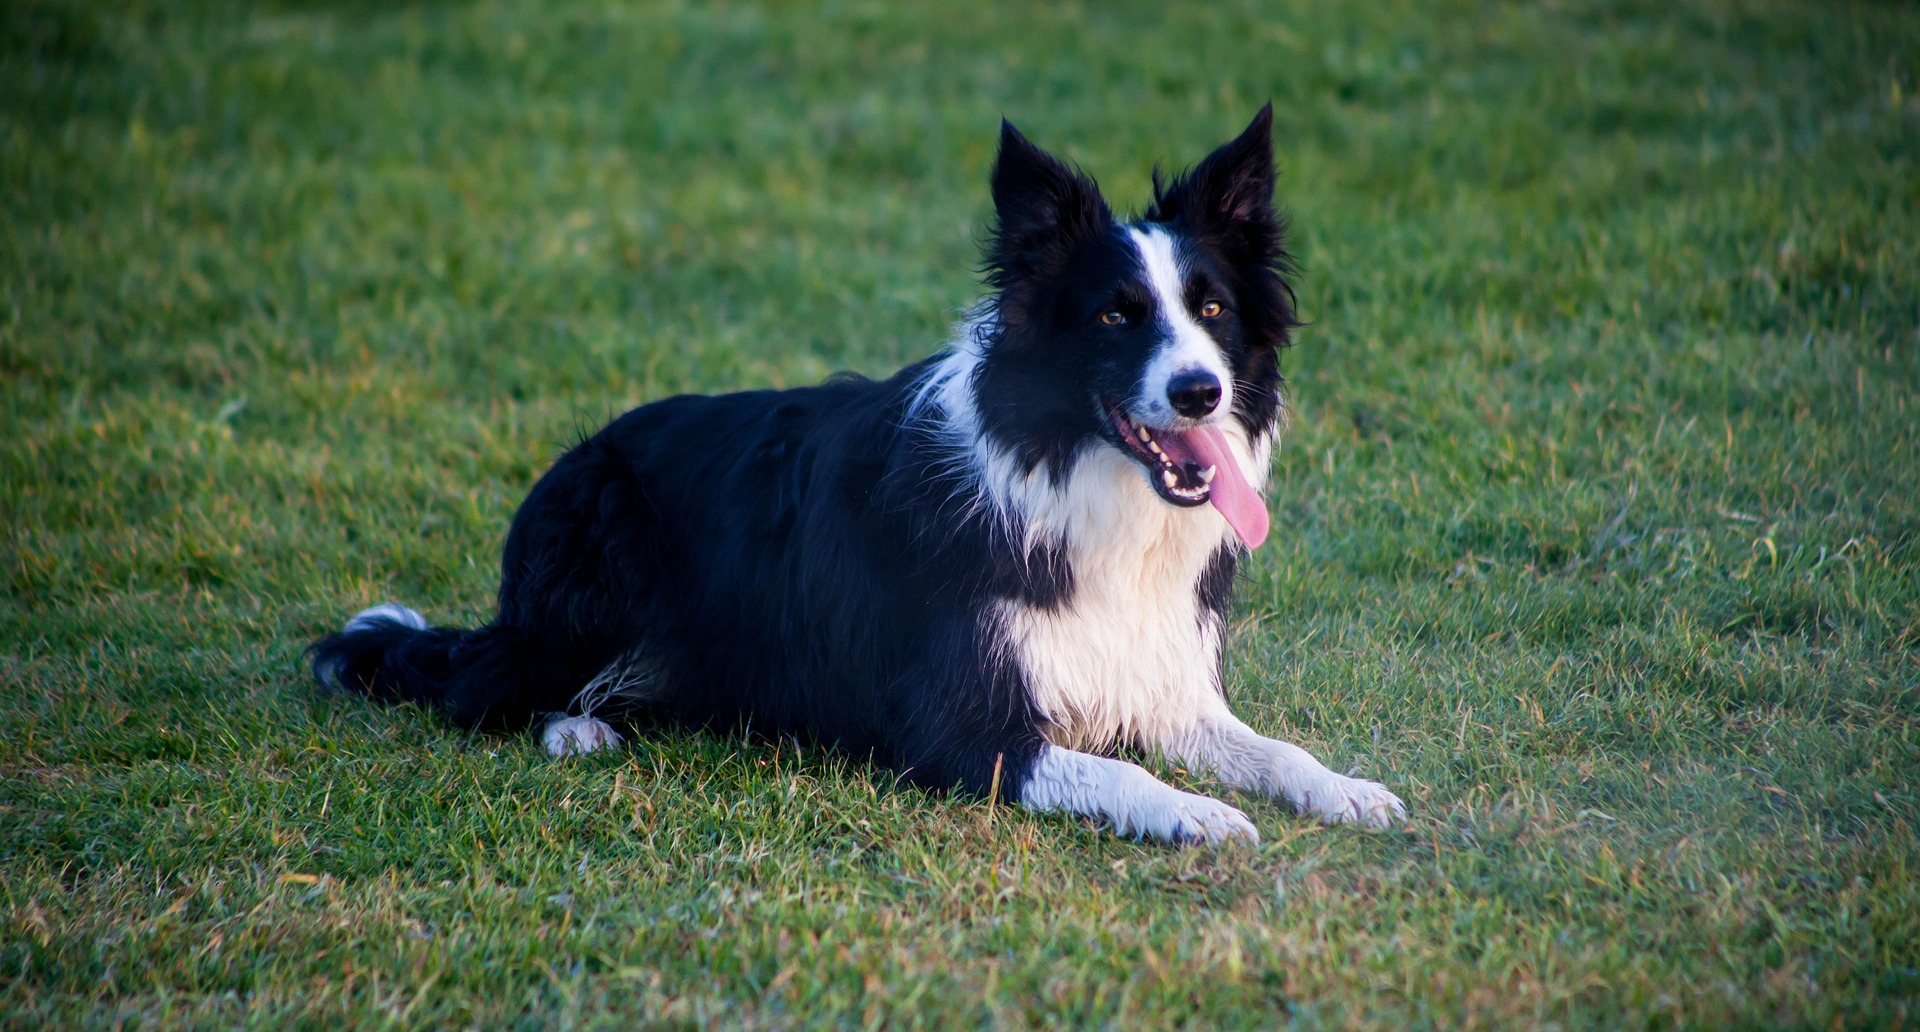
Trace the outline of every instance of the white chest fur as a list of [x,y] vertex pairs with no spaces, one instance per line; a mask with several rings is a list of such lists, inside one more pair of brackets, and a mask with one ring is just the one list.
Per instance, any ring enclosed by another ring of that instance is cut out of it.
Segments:
[[1147,486],[1137,465],[1112,448],[1098,447],[1083,456],[1065,483],[1056,488],[1037,485],[1021,505],[1035,533],[1065,544],[1073,573],[1073,591],[1066,604],[1051,610],[1004,602],[996,617],[1030,686],[1036,704],[1050,722],[1049,736],[1058,746],[1097,750],[1116,743],[1148,745],[1159,742],[1220,702],[1218,676],[1224,629],[1218,617],[1201,609],[1197,586],[1215,552],[1231,539],[1231,530],[1213,507],[1179,508],[1165,503]]

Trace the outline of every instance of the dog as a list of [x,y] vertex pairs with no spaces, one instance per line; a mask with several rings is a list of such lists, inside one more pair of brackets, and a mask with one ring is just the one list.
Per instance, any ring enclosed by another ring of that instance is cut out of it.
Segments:
[[1255,825],[1234,805],[1170,786],[1114,750],[1154,754],[1329,821],[1383,826],[1405,817],[1402,801],[1380,784],[1335,773],[1298,746],[1259,735],[1231,713],[1223,693],[1226,620],[1237,564],[1269,531],[1263,486],[1285,406],[1277,355],[1297,325],[1283,223],[1275,210],[1270,104],[1240,135],[1170,181],[1154,170],[1152,203],[1139,219],[1117,219],[1090,177],[1040,149],[1003,119],[991,190],[996,218],[984,246],[986,298],[967,312],[949,348],[880,382],[844,375],[810,388],[667,398],[627,412],[571,449],[537,482],[516,515],[505,546],[497,617],[477,630],[430,627],[416,611],[390,602],[363,611],[308,651],[319,683],[435,708],[466,729],[542,728],[552,754],[587,753],[621,741],[602,714],[805,737],[893,769],[907,782],[1092,818],[1121,834],[1185,844],[1259,839]]

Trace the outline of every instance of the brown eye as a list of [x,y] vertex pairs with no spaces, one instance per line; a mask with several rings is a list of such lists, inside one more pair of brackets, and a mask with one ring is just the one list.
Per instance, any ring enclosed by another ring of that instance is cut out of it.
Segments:
[[1099,318],[1102,323],[1108,326],[1119,326],[1124,324],[1126,320],[1124,314],[1117,310],[1109,310],[1102,313]]
[[1219,302],[1210,300],[1206,302],[1200,307],[1199,314],[1203,319],[1212,319],[1218,317],[1223,311],[1223,307]]

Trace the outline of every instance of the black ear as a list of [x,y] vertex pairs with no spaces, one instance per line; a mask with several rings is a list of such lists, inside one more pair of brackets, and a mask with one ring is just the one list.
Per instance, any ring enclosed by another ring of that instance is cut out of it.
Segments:
[[1234,236],[1238,230],[1252,229],[1257,238],[1263,228],[1278,232],[1272,204],[1275,177],[1272,148],[1272,103],[1263,107],[1243,132],[1168,185],[1163,185],[1155,174],[1155,199],[1146,216],[1149,221],[1186,223],[1197,232]]
[[998,158],[990,183],[997,216],[987,255],[989,282],[1004,288],[1012,277],[1051,270],[1070,253],[1073,245],[1093,234],[1107,232],[1113,217],[1095,182],[1034,145],[1009,122],[1003,119]]
[[1296,325],[1294,295],[1285,278],[1293,272],[1293,263],[1284,246],[1285,225],[1272,204],[1275,176],[1272,148],[1272,105],[1268,103],[1237,138],[1217,149],[1191,170],[1165,185],[1155,173],[1155,199],[1146,216],[1149,221],[1170,223],[1217,249],[1237,269],[1241,282],[1242,317],[1254,340],[1275,347],[1287,345],[1291,328]]

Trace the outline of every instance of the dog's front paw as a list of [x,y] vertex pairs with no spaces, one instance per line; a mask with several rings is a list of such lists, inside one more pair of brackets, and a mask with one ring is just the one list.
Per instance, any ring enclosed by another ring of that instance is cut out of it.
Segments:
[[610,725],[591,716],[572,716],[556,715],[547,725],[543,733],[543,744],[550,755],[557,757],[590,753],[619,743],[623,739]]
[[1175,793],[1177,798],[1168,805],[1145,830],[1160,840],[1177,845],[1219,845],[1233,838],[1257,844],[1260,838],[1257,828],[1242,811],[1221,801],[1195,794]]
[[1400,799],[1381,784],[1361,779],[1333,775],[1301,793],[1295,801],[1302,812],[1312,814],[1328,824],[1355,823],[1371,827],[1385,827],[1406,820],[1406,808]]

